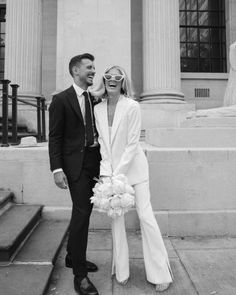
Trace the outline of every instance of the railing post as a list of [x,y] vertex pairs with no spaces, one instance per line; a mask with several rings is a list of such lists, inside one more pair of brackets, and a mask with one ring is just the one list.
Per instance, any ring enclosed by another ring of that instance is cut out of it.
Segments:
[[45,101],[46,101],[44,97],[42,97],[41,100],[42,116],[42,141],[45,142],[46,140],[46,127],[45,114],[46,106]]
[[8,85],[10,82],[10,80],[9,80],[3,79],[5,80],[1,80],[2,86],[3,84],[2,95],[2,129],[3,127],[2,134],[2,142],[1,146],[3,147],[7,147],[9,146],[8,141]]
[[16,84],[12,84],[10,85],[12,88],[12,140],[13,144],[16,144],[17,142],[17,88],[20,86]]
[[37,101],[37,125],[38,141],[41,142],[42,140],[41,125],[41,97],[36,97]]

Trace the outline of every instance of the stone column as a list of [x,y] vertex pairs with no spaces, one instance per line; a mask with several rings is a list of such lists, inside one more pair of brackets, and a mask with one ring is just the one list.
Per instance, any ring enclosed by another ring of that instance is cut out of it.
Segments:
[[11,82],[20,85],[19,94],[26,95],[40,95],[42,91],[41,87],[42,59],[42,0],[7,0],[6,19],[5,69],[5,75]]
[[148,103],[159,103],[172,102],[174,103],[183,102],[185,96],[181,93],[180,66],[180,53],[179,30],[179,0],[143,0],[143,64],[144,90],[141,96],[143,102]]

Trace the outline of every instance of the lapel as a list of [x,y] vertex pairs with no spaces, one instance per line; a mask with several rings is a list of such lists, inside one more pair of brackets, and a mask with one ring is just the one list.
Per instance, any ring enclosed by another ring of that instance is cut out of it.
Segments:
[[111,146],[113,142],[118,128],[122,118],[125,113],[126,103],[124,96],[121,96],[118,102],[117,103],[113,121],[111,132],[111,141],[110,139],[108,121],[107,103],[107,99],[100,103],[99,108],[100,108],[97,114],[100,117],[99,122],[100,129],[102,130],[102,134],[104,135],[104,142],[105,140],[107,146],[109,147]]
[[122,94],[119,99],[117,103],[115,112],[113,120],[112,128],[111,133],[111,146],[113,142],[118,128],[122,118],[125,113],[126,101],[124,96]]
[[66,90],[66,95],[67,93],[68,100],[72,108],[75,112],[81,121],[84,122],[83,119],[82,113],[81,110],[76,93],[73,86],[72,86]]
[[106,99],[100,103],[99,108],[100,106],[100,111],[96,114],[100,116],[99,124],[103,134],[104,134],[104,140],[109,148],[110,144],[109,133],[108,119],[107,106],[107,99]]

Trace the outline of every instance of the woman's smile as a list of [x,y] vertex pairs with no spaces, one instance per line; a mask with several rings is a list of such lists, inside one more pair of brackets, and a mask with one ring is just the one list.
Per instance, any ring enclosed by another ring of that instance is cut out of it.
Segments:
[[117,83],[115,82],[110,82],[109,81],[108,86],[114,88],[117,86]]

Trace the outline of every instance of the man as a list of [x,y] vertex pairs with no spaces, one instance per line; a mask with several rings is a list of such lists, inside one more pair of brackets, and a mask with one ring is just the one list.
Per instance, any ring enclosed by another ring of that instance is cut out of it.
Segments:
[[67,248],[67,255],[65,261],[67,267],[72,267],[74,276],[74,288],[78,294],[98,295],[98,292],[87,276],[88,271],[97,271],[97,266],[93,263],[86,261],[86,254],[88,234],[89,220],[92,208],[90,200],[95,182],[93,178],[99,176],[99,172],[100,154],[93,114],[94,98],[87,92],[88,86],[92,85],[95,73],[94,58],[91,54],[86,53],[73,57],[70,61],[69,66],[69,70],[74,82],[71,87],[54,96],[49,109],[49,153],[51,170],[53,171],[54,179],[57,186],[62,189],[69,187],[72,200],[72,212],[69,231],[69,236]]

